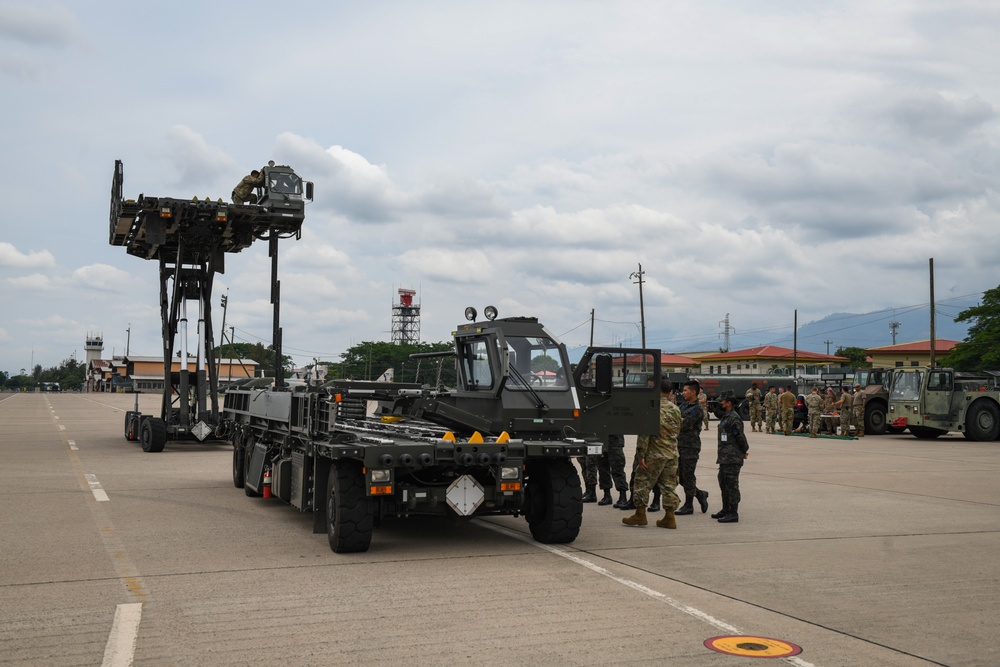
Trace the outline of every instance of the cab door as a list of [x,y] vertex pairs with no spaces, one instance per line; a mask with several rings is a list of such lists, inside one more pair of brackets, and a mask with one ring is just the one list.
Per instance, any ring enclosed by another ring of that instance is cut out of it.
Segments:
[[925,419],[937,421],[952,421],[957,417],[952,408],[952,397],[954,390],[954,381],[953,372],[948,369],[931,369],[928,373],[926,389],[924,396],[923,412]]
[[574,375],[574,383],[580,405],[580,427],[583,432],[628,435],[651,435],[659,432],[659,413],[661,368],[659,350],[623,348],[589,348],[578,363]]

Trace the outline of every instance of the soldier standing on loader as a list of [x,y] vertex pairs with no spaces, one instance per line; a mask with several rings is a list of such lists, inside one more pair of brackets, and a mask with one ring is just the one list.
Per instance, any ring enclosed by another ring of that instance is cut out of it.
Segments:
[[666,380],[661,380],[660,427],[658,436],[640,435],[637,440],[637,454],[638,460],[633,497],[635,508],[635,515],[623,518],[623,524],[630,526],[647,526],[646,508],[651,488],[658,487],[662,493],[665,517],[655,523],[658,527],[676,529],[675,511],[681,502],[674,491],[678,481],[679,452],[677,446],[677,440],[681,424],[681,411],[672,400],[673,384]]
[[256,197],[253,193],[254,188],[264,186],[264,175],[262,170],[254,169],[249,175],[244,177],[237,185],[232,192],[232,200],[233,204],[239,205],[247,202],[253,204],[257,201]]

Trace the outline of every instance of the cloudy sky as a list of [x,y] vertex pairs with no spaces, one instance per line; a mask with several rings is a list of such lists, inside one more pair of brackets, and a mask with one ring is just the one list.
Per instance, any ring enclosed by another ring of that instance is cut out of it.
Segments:
[[[981,2],[585,2],[286,2],[0,2],[0,201],[0,371],[55,365],[74,354],[82,360],[87,332],[103,333],[106,357],[124,352],[128,328],[132,355],[160,353],[157,267],[108,244],[109,197],[114,159],[125,162],[125,196],[226,197],[244,174],[272,159],[316,183],[301,239],[281,242],[284,348],[301,365],[316,356],[333,359],[355,342],[390,339],[391,309],[399,286],[419,290],[422,340],[446,341],[466,306],[496,305],[502,316],[536,315],[571,347],[588,343],[591,308],[596,312],[595,344],[639,345],[639,293],[631,275],[642,263],[647,344],[670,352],[717,348],[726,313],[736,331],[732,347],[791,341],[793,312],[801,325],[834,314],[909,309],[928,303],[928,259],[933,257],[939,313],[952,316],[998,283],[999,231],[1000,6]],[[228,260],[214,299],[229,289],[229,319],[238,340],[270,342],[267,245],[259,243]],[[885,345],[884,340],[857,339],[838,319],[833,345]],[[804,345],[825,352],[821,340]]]

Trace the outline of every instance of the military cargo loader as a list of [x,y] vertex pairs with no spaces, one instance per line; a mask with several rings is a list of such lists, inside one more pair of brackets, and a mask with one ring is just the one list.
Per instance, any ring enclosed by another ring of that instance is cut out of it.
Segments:
[[[659,350],[590,348],[572,370],[564,347],[535,318],[505,318],[475,322],[457,327],[453,352],[430,354],[452,357],[459,373],[455,389],[402,383],[337,380],[287,391],[247,385],[226,392],[222,432],[233,444],[233,483],[250,496],[272,496],[314,516],[314,532],[326,532],[334,553],[368,551],[374,529],[383,519],[417,516],[468,517],[491,515],[525,516],[532,536],[542,543],[570,543],[577,537],[582,521],[581,483],[571,457],[602,453],[610,434],[651,434],[659,431]],[[628,383],[624,359],[645,358],[654,385]]]

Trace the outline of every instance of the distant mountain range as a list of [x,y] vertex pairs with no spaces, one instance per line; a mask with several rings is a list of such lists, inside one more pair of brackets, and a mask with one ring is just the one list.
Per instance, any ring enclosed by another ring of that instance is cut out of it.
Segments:
[[[859,347],[865,349],[926,340],[930,338],[930,325],[927,307],[903,312],[879,311],[864,314],[848,313],[833,313],[819,320],[799,325],[797,340],[798,350],[834,355],[838,347]],[[738,330],[730,337],[730,350],[738,350],[767,345],[793,348],[793,339],[789,327],[779,333],[750,332],[745,334]],[[937,339],[963,341],[967,335],[967,325],[955,323],[952,317],[938,314],[935,324]],[[718,336],[704,340],[682,343],[683,347],[671,345],[662,350],[667,353],[681,354],[705,351],[720,351],[722,342]],[[583,345],[569,348],[571,362],[577,362],[587,347]],[[890,327],[891,322],[897,322],[895,342]]]
[[[834,354],[838,347],[853,347],[870,348],[930,339],[930,324],[928,310],[924,308],[901,313],[889,311],[879,311],[867,314],[835,313],[820,320],[798,325],[798,349],[815,352]],[[935,323],[935,338],[960,341],[966,338],[968,326],[964,323],[956,323],[951,317],[938,314]],[[792,347],[792,341],[785,332],[782,337],[769,340],[753,341],[748,340],[752,334],[745,336],[735,336],[730,345],[731,349],[740,349],[762,344],[770,344]],[[895,329],[895,342],[893,338],[892,322],[898,323]]]

